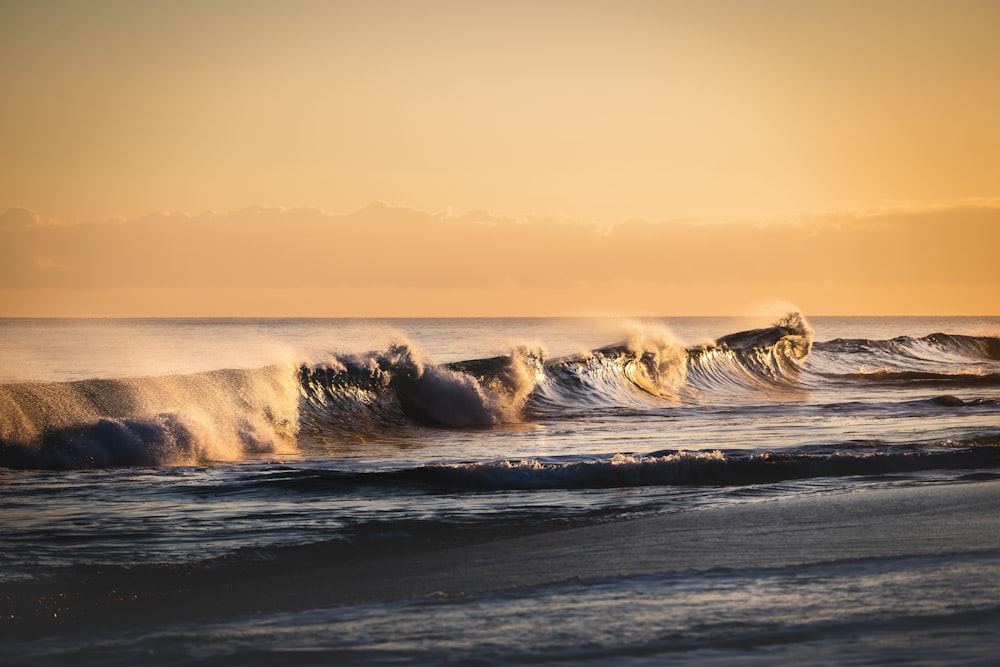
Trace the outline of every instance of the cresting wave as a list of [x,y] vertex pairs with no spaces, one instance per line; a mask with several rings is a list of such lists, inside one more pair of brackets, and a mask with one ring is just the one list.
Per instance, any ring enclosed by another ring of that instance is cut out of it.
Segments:
[[397,342],[383,351],[359,355],[336,356],[323,364],[303,365],[298,372],[304,395],[300,418],[304,428],[331,435],[359,434],[382,429],[407,428],[413,424],[450,427],[486,426],[547,417],[557,417],[561,412],[605,406],[662,406],[664,400],[679,400],[702,392],[755,391],[794,386],[798,361],[807,356],[812,344],[812,331],[798,313],[784,317],[772,327],[733,334],[707,345],[686,348],[666,332],[635,331],[623,343],[599,348],[580,355],[548,359],[542,351],[517,346],[510,355],[450,363],[440,366],[426,364],[408,342]]
[[[686,347],[664,331],[636,331],[621,343],[578,355],[550,359],[540,350],[517,346],[509,355],[437,365],[427,362],[416,348],[405,340],[366,354],[334,354],[320,362],[252,370],[225,370],[182,376],[0,385],[0,467],[63,469],[124,466],[195,465],[300,450],[315,441],[363,441],[420,428],[481,428],[527,420],[556,420],[583,411],[607,408],[662,409],[729,399],[780,400],[790,392],[807,392],[826,383],[933,383],[944,386],[1000,385],[995,362],[1000,356],[1000,338],[940,335],[884,341],[839,340],[813,344],[813,332],[801,315],[793,312],[767,328],[729,334],[709,344]],[[969,401],[944,395],[939,405],[968,405]]]

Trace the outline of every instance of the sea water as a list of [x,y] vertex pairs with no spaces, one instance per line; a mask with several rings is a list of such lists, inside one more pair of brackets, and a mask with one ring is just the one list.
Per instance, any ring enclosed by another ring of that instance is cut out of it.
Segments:
[[920,495],[972,486],[992,499],[1000,487],[1000,318],[806,318],[793,312],[778,318],[318,320],[0,320],[0,621],[5,661],[35,664],[162,662],[339,664],[584,662],[726,664],[991,662],[999,643],[991,630],[1000,618],[1000,549],[978,538],[931,550],[904,539],[851,557],[805,558],[764,566],[623,566],[622,571],[559,574],[557,561],[537,584],[477,582],[467,594],[413,595],[390,570],[356,596],[313,594],[320,581],[282,585],[286,602],[242,608],[238,594],[217,609],[183,608],[128,623],[129,608],[152,610],[184,580],[187,591],[265,582],[276,573],[307,572],[389,554],[404,563],[440,549],[610,526],[722,508],[798,507],[816,497],[828,506],[884,489]]

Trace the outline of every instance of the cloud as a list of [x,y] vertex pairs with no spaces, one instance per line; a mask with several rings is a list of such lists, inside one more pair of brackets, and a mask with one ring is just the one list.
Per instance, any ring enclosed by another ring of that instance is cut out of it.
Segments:
[[62,263],[50,257],[36,256],[32,258],[32,265],[39,271],[72,271],[74,267]]
[[11,208],[0,215],[0,229],[14,229],[34,226],[44,224],[44,222],[37,212],[24,208]]
[[384,294],[386,299],[415,290],[515,291],[519,294],[562,293],[586,302],[586,293],[616,285],[644,286],[666,295],[679,289],[714,294],[752,284],[768,293],[757,298],[788,297],[788,290],[825,285],[826,294],[841,294],[847,304],[890,284],[917,291],[932,286],[1000,286],[995,266],[1000,237],[1000,204],[990,200],[928,207],[908,207],[814,214],[787,220],[706,224],[690,221],[630,221],[603,227],[580,221],[501,216],[479,211],[463,214],[426,212],[378,202],[348,214],[334,215],[318,209],[251,207],[228,213],[156,214],[132,220],[47,226],[28,209],[11,209],[0,218],[0,289],[99,290],[191,290],[192,298],[207,290],[333,290],[340,294]]

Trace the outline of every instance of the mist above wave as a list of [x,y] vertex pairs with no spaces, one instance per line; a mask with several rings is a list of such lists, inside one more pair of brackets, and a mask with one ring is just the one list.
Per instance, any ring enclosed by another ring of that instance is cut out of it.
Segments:
[[253,371],[229,370],[188,375],[110,380],[86,380],[61,383],[23,383],[0,385],[0,466],[37,468],[78,468],[132,465],[188,465],[243,459],[246,455],[293,450],[298,424],[298,388],[292,368],[272,367]]

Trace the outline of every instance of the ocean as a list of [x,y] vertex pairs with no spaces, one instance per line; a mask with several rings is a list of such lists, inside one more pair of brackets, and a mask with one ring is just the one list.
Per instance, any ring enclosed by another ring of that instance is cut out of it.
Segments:
[[1000,318],[812,318],[792,312],[771,318],[295,319],[0,319],[0,663],[34,665],[621,664],[625,665],[996,664],[1000,623]]

